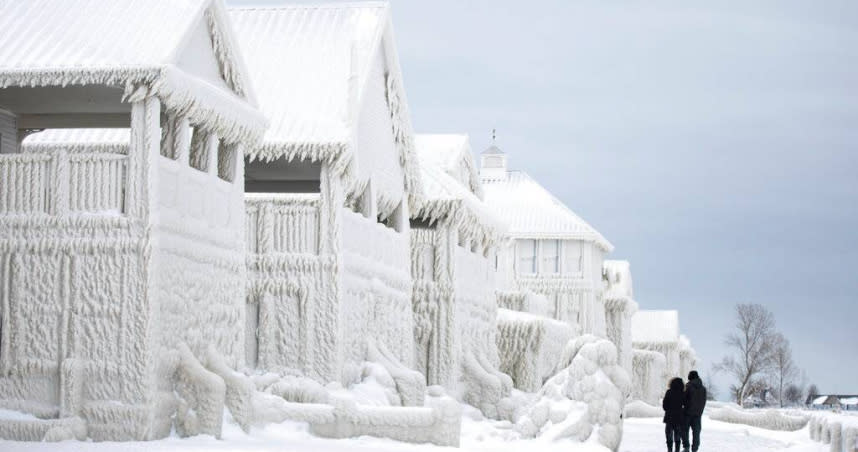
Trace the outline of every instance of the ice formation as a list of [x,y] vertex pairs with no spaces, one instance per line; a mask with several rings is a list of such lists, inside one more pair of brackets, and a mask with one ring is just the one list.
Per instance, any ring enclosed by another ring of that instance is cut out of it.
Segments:
[[591,435],[597,435],[598,442],[614,451],[618,450],[622,437],[623,406],[631,391],[631,383],[625,370],[618,364],[616,348],[610,341],[590,335],[583,335],[567,343],[562,353],[558,366],[559,370],[545,384],[537,394],[537,399],[516,422],[516,430],[526,437],[539,436],[552,440],[572,438],[582,442],[587,441]]
[[[645,380],[635,380],[636,393],[643,395],[648,394],[646,398],[641,399],[648,403],[658,405],[654,401],[659,400],[665,389],[668,381],[675,376],[685,379],[685,375],[680,375],[680,357],[679,353],[680,343],[679,316],[677,311],[660,311],[640,310],[632,318],[632,345],[635,350],[633,358],[636,362],[633,374],[638,378],[645,378]],[[654,362],[652,355],[637,352],[638,350],[659,353],[663,359],[663,365],[661,374],[651,371],[655,368],[659,367],[659,363]],[[655,388],[659,388],[659,399],[652,399]]]
[[528,392],[535,392],[541,388],[546,379],[552,376],[557,364],[557,358],[574,334],[572,328],[566,323],[528,313],[499,309],[497,321],[498,325],[498,337],[497,342],[500,355],[500,370],[511,376],[516,388]]
[[[478,174],[466,135],[413,135],[387,3],[308,5],[227,10],[220,0],[114,0],[108,21],[93,2],[49,0],[17,3],[4,7],[0,29],[29,29],[0,35],[0,406],[23,414],[0,420],[0,437],[27,440],[148,440],[175,434],[220,436],[226,418],[247,432],[271,422],[302,421],[317,435],[337,438],[366,435],[458,446],[462,402],[473,405],[490,418],[512,420],[521,435],[596,441],[615,450],[621,437],[623,404],[632,392],[628,372],[635,376],[634,396],[655,404],[657,379],[694,365],[693,350],[684,338],[668,350],[635,341],[632,316],[636,310],[628,262],[604,260],[612,245],[529,176],[506,169],[506,156],[495,146],[484,152]],[[63,113],[73,104],[80,114]]]
[[664,414],[664,411],[661,406],[657,406],[649,404],[637,398],[636,399],[626,404],[624,408],[624,412],[625,418],[662,418]]
[[829,445],[830,452],[854,452],[858,451],[858,417],[832,412],[821,412],[811,414],[808,423],[808,432],[810,439]]
[[684,335],[680,335],[678,349],[679,371],[679,375],[685,378],[691,370],[695,370],[697,365],[697,360],[696,353],[692,346],[689,338]]
[[804,416],[798,416],[787,414],[777,410],[753,411],[748,411],[735,407],[729,407],[711,408],[707,407],[707,414],[711,419],[719,421],[752,426],[770,430],[791,431],[795,431],[800,430],[808,424],[808,417]]
[[603,279],[605,283],[605,292],[604,296],[606,315],[607,336],[618,348],[618,362],[627,372],[632,373],[632,359],[631,317],[638,311],[638,304],[634,301],[633,287],[629,261],[606,260],[603,264]]
[[642,401],[651,405],[658,406],[661,399],[666,389],[666,380],[664,380],[666,365],[666,360],[663,354],[654,351],[633,349],[633,360],[631,377],[633,382],[633,399]]

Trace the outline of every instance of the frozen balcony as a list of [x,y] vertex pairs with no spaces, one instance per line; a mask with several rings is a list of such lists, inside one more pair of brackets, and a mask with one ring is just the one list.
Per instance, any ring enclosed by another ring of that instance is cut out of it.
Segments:
[[125,211],[127,168],[127,155],[119,153],[95,152],[68,152],[61,150],[52,152],[0,154],[0,215],[43,216],[61,216],[79,214],[112,215],[123,215]]
[[254,254],[302,254],[319,255],[319,240],[321,195],[317,193],[246,193],[245,197],[246,209],[246,234],[247,252]]

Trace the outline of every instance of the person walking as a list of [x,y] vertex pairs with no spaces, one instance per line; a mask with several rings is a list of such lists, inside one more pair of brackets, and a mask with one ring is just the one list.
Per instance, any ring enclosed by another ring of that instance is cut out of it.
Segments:
[[692,433],[691,450],[694,452],[698,452],[701,443],[700,436],[702,426],[701,423],[702,416],[707,400],[707,391],[700,378],[697,371],[692,370],[688,375],[688,381],[685,387],[684,402],[685,428],[684,437],[687,444],[690,429]]
[[[680,442],[685,450],[688,451],[688,440],[685,434],[685,424],[684,407],[685,395],[683,389],[683,380],[677,377],[671,380],[667,391],[664,396],[662,404],[665,412],[663,420],[665,424],[665,433],[668,452],[680,452]],[[675,450],[671,447],[675,446]]]

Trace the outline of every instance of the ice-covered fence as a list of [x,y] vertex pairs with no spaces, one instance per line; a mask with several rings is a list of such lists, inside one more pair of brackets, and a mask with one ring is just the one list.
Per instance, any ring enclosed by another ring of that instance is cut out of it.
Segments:
[[27,153],[0,155],[0,214],[44,214],[49,215],[82,214],[125,213],[126,172],[127,156],[122,154],[101,152],[75,152],[53,151],[41,153]]
[[317,255],[319,251],[320,212],[321,198],[320,194],[246,194],[246,240],[248,252],[260,254],[272,253],[309,254]]
[[809,419],[805,416],[793,416],[774,409],[762,411],[750,411],[728,407],[721,407],[707,410],[707,413],[711,419],[728,423],[741,424],[770,430],[789,431],[796,431],[805,427]]
[[52,156],[44,154],[0,154],[0,214],[18,214],[49,213],[51,205]]
[[70,212],[89,213],[121,213],[124,209],[124,203],[127,156],[119,154],[97,153],[76,153],[68,155],[69,186],[68,191],[69,196],[68,207]]
[[827,412],[825,413],[815,413],[811,415],[809,423],[809,435],[812,440],[828,444],[830,452],[858,452],[858,416],[852,416],[845,414]]

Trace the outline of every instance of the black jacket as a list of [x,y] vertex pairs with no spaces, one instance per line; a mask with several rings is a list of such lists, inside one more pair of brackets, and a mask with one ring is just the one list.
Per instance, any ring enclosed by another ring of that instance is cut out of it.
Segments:
[[667,424],[680,424],[684,423],[684,411],[683,406],[684,400],[684,396],[681,385],[679,389],[674,388],[668,389],[664,396],[662,405],[665,412],[663,422]]
[[707,390],[703,385],[701,380],[697,378],[688,381],[685,388],[685,398],[684,403],[686,416],[701,416],[705,408],[707,397]]

